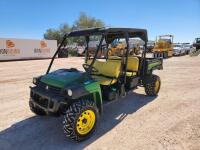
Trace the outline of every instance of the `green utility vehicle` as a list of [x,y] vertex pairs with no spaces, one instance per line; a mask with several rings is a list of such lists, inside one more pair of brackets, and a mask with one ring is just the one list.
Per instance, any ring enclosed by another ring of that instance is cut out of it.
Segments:
[[[100,116],[103,112],[103,104],[107,102],[116,100],[120,96],[124,97],[128,91],[131,91],[139,86],[144,87],[145,91],[148,96],[155,96],[158,94],[161,84],[160,78],[152,72],[157,69],[162,69],[163,60],[159,58],[147,58],[146,53],[148,37],[147,36],[147,31],[143,29],[125,28],[95,28],[90,29],[80,30],[71,32],[65,35],[61,44],[58,48],[51,61],[46,74],[33,79],[34,86],[29,88],[31,88],[29,105],[30,103],[30,108],[36,115],[63,115],[63,129],[66,136],[76,141],[81,141],[90,137],[94,132]],[[85,63],[81,66],[85,69],[85,73],[74,68],[66,69],[61,69],[51,72],[50,71],[52,65],[55,58],[59,52],[64,42],[68,38],[81,37],[85,37],[86,44]],[[97,56],[102,47],[104,41],[106,42],[107,48],[114,40],[121,38],[126,41],[126,45],[121,56],[111,56],[107,58],[101,56],[99,59]],[[130,51],[129,44],[129,38],[141,38],[145,43],[143,53],[139,56],[128,55]],[[92,36],[96,36],[100,37],[99,43],[93,57],[89,56],[88,51],[88,44]]]

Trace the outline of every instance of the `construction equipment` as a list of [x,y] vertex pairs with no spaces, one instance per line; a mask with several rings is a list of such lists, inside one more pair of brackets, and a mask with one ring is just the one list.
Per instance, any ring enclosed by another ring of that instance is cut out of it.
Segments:
[[118,40],[120,39],[116,39],[116,41],[115,39],[109,48],[108,47],[107,55],[108,57],[116,55],[122,55],[123,49],[125,49],[125,45],[120,41]]
[[194,44],[193,42],[193,46],[197,49],[195,50],[199,50],[200,48],[200,37],[198,38],[196,38]]
[[[124,40],[123,42],[118,39],[114,41],[113,42],[108,49],[107,53],[107,57],[116,56],[122,56],[123,54],[123,50],[124,50],[126,46],[125,46],[126,44]],[[140,44],[138,43],[135,44],[129,43],[130,48],[130,52],[129,53],[131,56],[136,55],[137,55],[141,54],[140,49]]]
[[147,52],[151,53],[155,45],[155,42],[153,41],[148,41],[147,46]]
[[190,53],[190,56],[198,56],[200,53],[200,37],[198,38],[196,38],[193,44],[193,49]]
[[155,46],[152,51],[153,51],[154,57],[155,58],[161,57],[163,58],[167,58],[173,56],[173,37],[175,36],[171,35],[161,35],[157,37],[156,36],[156,41]]

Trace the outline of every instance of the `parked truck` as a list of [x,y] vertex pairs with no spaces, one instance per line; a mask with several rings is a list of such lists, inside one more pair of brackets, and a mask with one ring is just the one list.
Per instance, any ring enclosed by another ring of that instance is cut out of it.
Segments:
[[42,40],[24,39],[6,38],[0,38],[0,61],[14,60],[29,59],[38,59],[47,58],[51,58],[55,52],[55,51],[57,47],[57,41],[55,40]]

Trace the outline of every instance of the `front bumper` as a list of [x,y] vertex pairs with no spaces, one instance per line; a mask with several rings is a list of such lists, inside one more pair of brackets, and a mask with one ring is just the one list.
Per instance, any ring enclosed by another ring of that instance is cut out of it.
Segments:
[[48,114],[58,113],[61,109],[63,107],[67,105],[67,103],[64,96],[61,95],[57,93],[51,92],[47,90],[40,88],[36,86],[37,87],[29,87],[31,88],[30,99],[29,101],[32,106],[38,107],[44,111]]
[[174,52],[173,55],[176,56],[180,55],[182,53],[178,52]]

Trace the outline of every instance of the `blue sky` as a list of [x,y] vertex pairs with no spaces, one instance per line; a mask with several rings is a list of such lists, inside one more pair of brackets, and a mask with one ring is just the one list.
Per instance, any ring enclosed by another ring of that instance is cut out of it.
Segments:
[[175,42],[192,42],[196,36],[200,36],[200,0],[72,0],[4,0],[0,0],[0,37],[26,38],[37,39],[43,38],[43,33],[49,28],[57,28],[60,24],[65,23],[72,25],[78,17],[80,12],[86,12],[86,14],[103,20],[108,26],[123,27],[146,28],[148,31],[149,39],[154,40],[156,35],[169,33],[175,35]]

